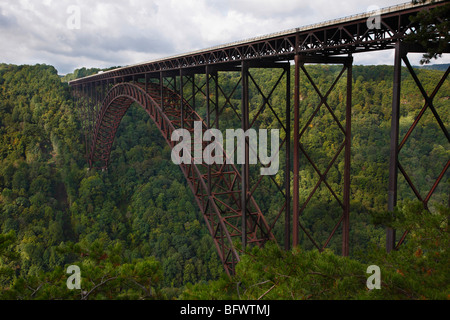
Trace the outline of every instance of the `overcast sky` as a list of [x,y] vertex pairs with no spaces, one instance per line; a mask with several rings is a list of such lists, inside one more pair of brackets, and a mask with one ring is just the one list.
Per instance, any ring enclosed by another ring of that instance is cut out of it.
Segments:
[[[55,66],[60,74],[65,74],[81,67],[100,67],[123,66],[188,52],[213,46],[303,26],[367,11],[372,5],[382,8],[392,5],[408,2],[408,0],[316,0],[312,1],[300,0],[113,0],[107,1],[85,0],[0,0],[0,62],[18,64],[32,64],[43,63]],[[355,55],[355,64],[392,64],[394,53],[390,50],[376,53]],[[438,60],[438,63],[449,63],[449,57]],[[413,65],[420,59],[420,55],[413,55]]]

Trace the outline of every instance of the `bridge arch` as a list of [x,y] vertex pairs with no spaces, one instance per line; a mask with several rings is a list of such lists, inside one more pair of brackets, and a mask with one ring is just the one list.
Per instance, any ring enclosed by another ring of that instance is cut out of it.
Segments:
[[[194,127],[194,121],[201,121],[203,132],[208,129],[206,123],[190,106],[185,100],[181,103],[181,97],[175,92],[165,87],[161,89],[160,85],[124,82],[116,85],[111,88],[99,108],[95,122],[88,158],[90,168],[106,168],[109,163],[110,153],[120,122],[132,103],[137,103],[147,112],[171,149],[175,146],[175,142],[171,141],[172,132],[181,127],[182,120],[184,128],[193,133]],[[229,274],[233,274],[235,265],[240,259],[238,250],[236,245],[242,237],[242,227],[241,177],[237,168],[231,164],[214,165],[196,164],[193,159],[191,163],[179,165],[186,179],[204,219],[217,251],[225,270]],[[247,243],[262,245],[269,240],[275,240],[270,228],[253,197],[249,196],[246,212],[246,235]],[[183,107],[183,119],[181,115],[181,104]],[[164,108],[160,108],[163,100]]]

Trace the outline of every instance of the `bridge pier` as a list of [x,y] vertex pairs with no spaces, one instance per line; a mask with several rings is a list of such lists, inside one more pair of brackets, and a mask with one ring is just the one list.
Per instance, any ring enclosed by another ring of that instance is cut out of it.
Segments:
[[[291,97],[290,86],[290,63],[269,63],[257,62],[249,63],[245,62],[231,66],[224,67],[218,66],[206,66],[206,91],[205,95],[206,101],[206,121],[209,127],[219,129],[221,115],[226,109],[231,110],[235,119],[231,120],[229,114],[226,118],[229,127],[231,121],[237,125],[245,132],[249,129],[254,128],[256,123],[260,120],[265,108],[274,112],[270,102],[273,91],[282,89],[280,84],[285,82],[286,90],[285,94],[286,98],[286,118],[290,124],[290,101]],[[243,250],[249,243],[249,238],[257,230],[259,222],[254,221],[255,212],[268,210],[268,208],[258,208],[254,202],[250,200],[254,194],[258,193],[258,189],[263,177],[250,174],[256,170],[251,170],[249,164],[249,143],[247,138],[244,149],[246,162],[240,166],[241,181],[240,194],[240,221],[241,246]],[[272,114],[278,121],[285,135],[284,141],[280,149],[286,146],[283,155],[286,159],[285,178],[284,185],[276,187],[284,199],[279,211],[270,223],[269,232],[273,229],[284,211],[285,225],[285,247],[289,248],[290,226],[290,126],[279,119],[283,115]],[[256,82],[250,70],[260,68],[274,68],[283,70],[278,80],[271,89],[271,93],[264,93]],[[241,76],[233,82],[227,93],[226,88],[222,87],[219,81],[219,72],[236,72]],[[265,242],[267,235],[263,232],[260,237],[250,242]],[[250,99],[259,96],[261,105],[250,104]],[[253,118],[249,118],[251,111],[255,114]],[[240,104],[235,104],[239,96]],[[250,86],[254,94],[250,95]],[[270,177],[272,181],[276,183],[274,178]]]
[[[401,76],[401,71],[402,57],[405,55],[403,47],[401,42],[397,42],[395,48],[394,70],[393,91],[391,121],[390,151],[389,174],[388,205],[388,211],[392,212],[397,203],[397,188],[398,166],[398,150],[399,130],[400,108],[400,98]],[[386,231],[386,250],[389,252],[395,248],[395,243],[396,231],[393,229],[388,227]]]
[[[351,119],[352,97],[352,67],[353,59],[351,55],[347,57],[313,57],[297,54],[294,59],[295,63],[295,69],[294,112],[294,130],[293,151],[294,155],[293,172],[294,179],[293,192],[293,219],[292,244],[294,247],[299,245],[299,230],[301,229],[314,246],[320,251],[324,250],[334,236],[340,225],[342,226],[342,255],[349,256],[349,231],[350,199],[350,173],[351,151]],[[326,169],[322,172],[303,146],[301,140],[313,120],[318,114],[320,108],[325,108],[332,117],[344,136],[344,140],[340,147]],[[329,190],[342,209],[342,216],[331,231],[326,241],[322,244],[318,243],[311,233],[300,223],[299,218],[306,208],[311,199],[315,194],[322,183],[326,185]],[[342,65],[342,70],[327,92],[324,95],[317,86],[305,67],[306,63],[331,64],[337,64]],[[306,77],[306,81],[313,86],[320,99],[320,103],[309,118],[304,126],[300,129],[299,122],[301,117],[300,112],[300,78],[302,72]],[[301,153],[319,176],[319,180],[307,198],[301,204],[299,184],[299,179],[300,157]],[[327,98],[332,91],[345,72],[347,73],[346,90],[345,125],[342,125],[342,120],[338,119],[335,113],[327,102]],[[330,169],[334,164],[337,158],[343,151],[344,155],[344,173],[343,192],[341,199],[327,182],[326,177]]]
[[[247,243],[247,198],[249,191],[248,187],[249,185],[249,137],[245,137],[245,144],[244,149],[245,157],[245,163],[241,165],[241,216],[242,220],[241,225],[241,229],[242,237],[241,242],[242,250],[246,251]],[[248,63],[244,61],[241,64],[241,77],[242,81],[241,104],[241,128],[245,133],[249,128],[249,89],[248,85],[249,77]]]
[[[401,172],[409,187],[413,192],[417,199],[422,202],[425,210],[428,210],[428,204],[431,197],[442,180],[450,165],[450,160],[447,161],[442,170],[425,197],[421,194],[400,162],[399,157],[400,152],[409,138],[427,109],[430,109],[444,135],[450,144],[450,137],[449,133],[433,103],[434,98],[444,83],[447,79],[450,72],[449,66],[444,74],[433,90],[431,94],[427,93],[424,87],[410,63],[407,55],[411,52],[422,53],[427,52],[421,47],[416,45],[412,45],[399,40],[395,45],[394,71],[391,126],[390,145],[389,178],[388,201],[388,211],[392,213],[397,204],[398,194],[398,171]],[[413,79],[417,88],[419,89],[424,99],[424,105],[401,141],[399,140],[400,128],[401,82],[402,80],[402,62],[405,64],[409,74]],[[404,241],[409,230],[404,231],[397,244],[396,241],[396,230],[389,227],[386,230],[386,250],[389,252],[398,248]]]

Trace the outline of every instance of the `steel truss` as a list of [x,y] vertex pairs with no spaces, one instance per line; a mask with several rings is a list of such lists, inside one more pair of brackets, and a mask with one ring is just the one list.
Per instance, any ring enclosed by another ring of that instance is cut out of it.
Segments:
[[[429,10],[445,3],[438,1],[424,6],[405,6],[383,11],[380,17],[380,27],[372,29],[367,26],[367,16],[357,16],[241,42],[114,70],[69,82],[85,135],[86,157],[90,168],[108,169],[110,153],[119,124],[132,103],[136,103],[145,109],[171,148],[176,144],[170,140],[175,129],[183,128],[194,134],[194,122],[200,122],[202,134],[210,128],[229,129],[229,124],[244,130],[264,127],[264,120],[271,116],[271,125],[280,128],[281,140],[279,149],[281,176],[262,176],[256,173],[261,166],[222,164],[208,165],[193,157],[192,162],[180,166],[202,214],[227,274],[233,274],[241,253],[250,245],[262,246],[268,241],[281,242],[286,250],[298,245],[301,231],[317,250],[323,251],[340,232],[342,236],[342,255],[349,256],[351,133],[352,82],[352,57],[355,53],[395,48],[394,82],[392,112],[388,209],[392,211],[397,202],[397,178],[399,170],[418,199],[426,206],[448,169],[450,161],[447,162],[426,196],[420,194],[399,160],[399,154],[426,110],[431,110],[445,136],[449,139],[448,131],[433,104],[433,99],[448,76],[448,69],[433,92],[427,94],[407,59],[407,52],[424,52],[418,45],[406,45],[402,42],[406,34],[415,32],[418,28],[408,18],[422,10]],[[321,167],[303,142],[311,124],[319,117],[321,112],[332,118],[342,140],[325,168]],[[320,188],[327,190],[339,206],[340,214],[324,241],[316,239],[301,220],[312,199]],[[400,88],[402,60],[425,99],[425,103],[405,137],[399,142]],[[305,64],[340,64],[343,68],[326,92],[321,90]],[[300,113],[300,80],[315,88],[319,101],[301,127],[300,120],[305,116]],[[338,83],[345,80],[346,88],[345,119],[340,119],[327,99]],[[306,197],[301,196],[299,171],[301,162],[313,169],[319,179]],[[332,185],[327,178],[339,157],[344,157],[343,179],[342,186]],[[275,83],[268,89],[257,81],[256,73],[262,68],[271,69],[277,77]],[[396,245],[395,230],[387,229],[386,247],[388,251],[395,249],[405,240],[406,231]],[[239,76],[230,89],[223,85],[220,77],[230,71]],[[274,109],[273,96],[277,90],[277,96],[285,95],[285,105]],[[268,192],[277,203],[271,207],[262,201]],[[247,160],[252,149],[247,138],[244,152]],[[209,144],[203,141],[193,147],[202,150]],[[291,90],[292,81],[295,87],[293,97]]]
[[368,27],[367,21],[371,14],[364,14],[286,31],[217,47],[131,66],[120,68],[85,78],[72,81],[73,85],[111,79],[121,79],[125,77],[139,76],[146,73],[172,72],[178,75],[179,69],[193,70],[215,65],[227,67],[243,61],[277,60],[282,61],[293,60],[296,54],[301,53],[312,56],[322,56],[343,55],[387,49],[393,49],[398,39],[404,38],[406,34],[415,33],[418,26],[410,21],[410,17],[416,15],[418,11],[429,10],[446,4],[441,1],[424,5],[400,5],[381,12],[379,16],[379,25],[375,28]]
[[[430,110],[447,140],[450,144],[450,136],[448,130],[437,111],[434,105],[433,100],[448,77],[450,70],[450,66],[446,71],[434,89],[431,93],[427,93],[411,65],[407,56],[408,52],[415,52],[411,46],[398,40],[395,47],[394,78],[392,112],[389,173],[388,210],[392,212],[397,204],[398,192],[398,170],[403,176],[416,197],[423,203],[424,209],[428,209],[428,203],[440,182],[442,181],[450,165],[450,160],[447,161],[442,170],[425,197],[421,195],[417,188],[412,181],[410,176],[400,162],[399,157],[400,152],[410,138],[412,133],[420,121],[426,110]],[[424,100],[424,105],[401,141],[399,143],[400,121],[401,76],[402,62],[405,64],[409,73],[412,77]],[[398,248],[404,241],[409,230],[404,231],[396,245],[396,230],[388,227],[386,239],[386,248],[388,252]]]
[[[321,251],[325,249],[341,224],[342,226],[342,255],[347,256],[349,253],[349,225],[350,203],[350,171],[351,139],[352,73],[352,57],[342,58],[326,57],[328,58],[314,58],[297,55],[295,61],[294,126],[294,161],[293,174],[294,178],[293,199],[293,246],[299,245],[299,228],[303,231],[316,248]],[[338,126],[344,138],[342,143],[324,171],[321,171],[315,161],[311,158],[306,149],[301,142],[302,138],[313,120],[318,114],[321,108],[331,115],[333,119]],[[299,218],[322,183],[326,186],[337,202],[342,209],[342,215],[330,232],[328,238],[323,244],[319,244],[305,227],[300,223]],[[343,68],[327,92],[324,95],[317,86],[305,67],[305,63],[325,63],[342,64]],[[300,71],[306,76],[306,80],[311,84],[321,100],[314,110],[303,127],[299,128],[299,121],[301,117],[299,113],[300,101]],[[345,125],[342,125],[341,121],[336,117],[335,113],[328,103],[327,98],[334,88],[345,72],[347,73],[346,92]],[[305,157],[314,170],[318,174],[319,179],[314,187],[302,204],[299,193],[299,172],[300,158],[301,154]],[[343,176],[344,177],[343,193],[340,198],[327,181],[326,176],[343,151],[345,159]]]

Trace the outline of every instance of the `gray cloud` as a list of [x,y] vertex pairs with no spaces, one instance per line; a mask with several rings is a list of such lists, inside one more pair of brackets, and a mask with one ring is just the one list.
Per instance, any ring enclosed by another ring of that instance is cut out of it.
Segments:
[[0,27],[1,29],[10,28],[14,28],[17,24],[17,22],[14,16],[9,16],[4,13],[1,7],[0,9]]

